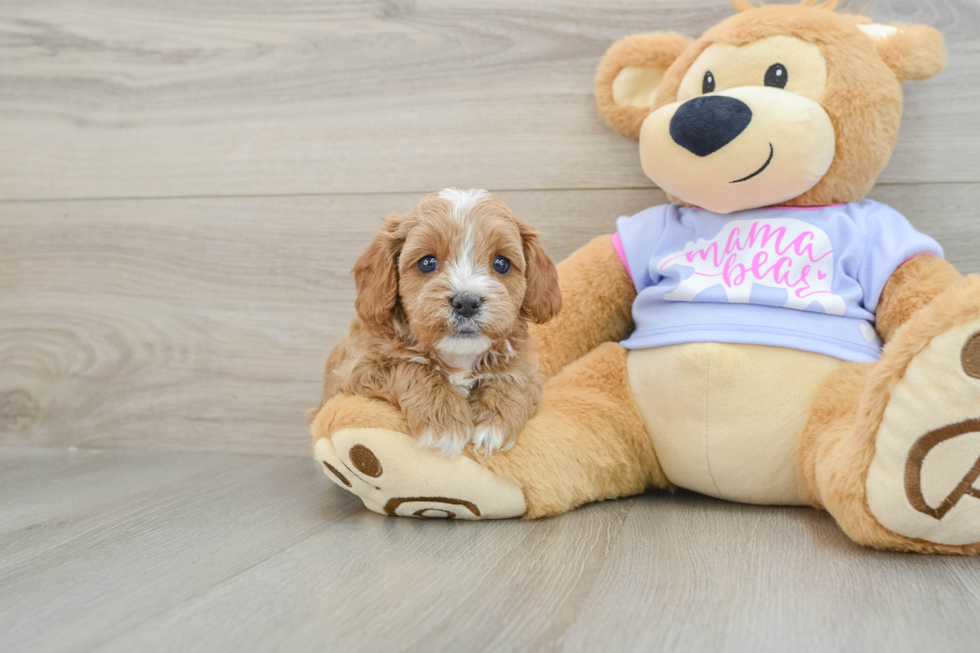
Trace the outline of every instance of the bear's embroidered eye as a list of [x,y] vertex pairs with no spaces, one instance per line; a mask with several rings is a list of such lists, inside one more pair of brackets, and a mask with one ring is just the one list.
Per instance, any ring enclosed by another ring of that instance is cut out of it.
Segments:
[[704,76],[703,80],[702,89],[702,93],[705,94],[710,93],[715,91],[716,85],[715,77],[711,71],[707,71]]
[[494,271],[502,275],[508,273],[511,267],[511,262],[506,258],[502,256],[497,256],[494,261],[493,266]]
[[427,255],[418,261],[417,266],[419,271],[424,274],[430,274],[438,269],[438,261],[436,256],[432,255]]
[[778,63],[770,66],[765,75],[765,86],[783,89],[787,85],[788,79],[788,72],[783,64]]

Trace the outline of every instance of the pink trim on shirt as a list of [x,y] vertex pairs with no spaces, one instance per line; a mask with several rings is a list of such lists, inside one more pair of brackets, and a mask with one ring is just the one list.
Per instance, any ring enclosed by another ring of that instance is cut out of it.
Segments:
[[822,210],[828,208],[834,208],[844,206],[844,203],[838,203],[840,204],[816,206],[776,206],[766,207],[764,208],[783,210],[799,211]]
[[[821,210],[829,208],[837,208],[845,205],[847,203],[839,203],[832,205],[804,206],[799,207],[795,206],[792,207],[788,206],[779,206],[777,205],[764,207],[760,207],[756,209],[744,209],[747,210],[762,210],[766,209],[773,210],[791,210],[800,211]],[[690,208],[698,210],[707,210],[697,206],[691,206]]]
[[625,251],[622,244],[620,234],[617,232],[612,235],[612,242],[615,250],[622,262],[631,280],[635,282],[632,274],[630,270]]

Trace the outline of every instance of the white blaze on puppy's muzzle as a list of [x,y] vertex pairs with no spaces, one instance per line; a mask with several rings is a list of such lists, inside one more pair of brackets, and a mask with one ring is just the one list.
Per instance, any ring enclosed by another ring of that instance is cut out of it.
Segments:
[[[486,298],[500,286],[493,279],[488,269],[477,262],[476,255],[477,246],[475,228],[471,221],[473,209],[489,197],[487,191],[475,189],[465,191],[457,189],[447,189],[439,193],[439,197],[450,205],[450,217],[465,228],[464,234],[454,251],[446,269],[447,299],[447,321],[457,332],[444,337],[437,346],[443,353],[455,355],[473,355],[485,352],[491,345],[490,339],[478,331],[492,319],[491,307],[485,304]],[[461,312],[455,305],[461,298],[469,301],[475,300],[475,310]]]
[[482,299],[491,291],[492,279],[486,268],[478,265],[475,259],[476,237],[473,226],[470,222],[472,210],[489,197],[488,193],[481,189],[462,190],[451,188],[440,192],[438,197],[449,203],[451,218],[465,227],[465,234],[448,266],[447,273],[449,289],[452,296],[470,294]]
[[[449,294],[447,298],[447,320],[453,327],[456,332],[443,338],[437,347],[446,354],[462,355],[483,353],[491,346],[491,340],[479,331],[492,320],[492,309],[484,302],[493,290],[494,282],[486,270],[475,264],[473,259],[472,234],[470,229],[464,239],[461,249],[454,260],[450,262],[447,271]],[[476,301],[477,307],[471,312],[461,312],[454,305],[461,300],[466,301]]]
[[467,231],[454,260],[450,261],[447,271],[448,282],[452,295],[461,295],[470,294],[482,299],[486,297],[493,289],[493,281],[488,271],[485,267],[477,265],[474,256],[474,236],[472,226]]

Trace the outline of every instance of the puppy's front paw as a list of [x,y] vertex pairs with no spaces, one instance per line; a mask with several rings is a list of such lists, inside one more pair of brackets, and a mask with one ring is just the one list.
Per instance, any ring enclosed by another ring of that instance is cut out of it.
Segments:
[[495,451],[506,451],[511,449],[517,441],[521,425],[509,424],[499,415],[487,413],[477,417],[475,427],[472,432],[470,440],[478,450],[488,456]]
[[481,424],[475,428],[471,436],[471,440],[475,447],[487,456],[491,455],[495,451],[506,451],[512,448],[516,442],[516,437],[510,437],[500,428],[492,424]]
[[428,401],[409,407],[403,406],[412,433],[417,436],[419,446],[438,449],[445,457],[459,455],[468,442],[473,423],[469,405],[464,397],[452,389],[446,389],[442,395],[430,395]]
[[443,456],[448,457],[455,456],[461,453],[468,441],[467,433],[463,432],[449,431],[438,431],[430,429],[422,432],[418,439],[418,445],[421,447],[427,447],[437,449]]

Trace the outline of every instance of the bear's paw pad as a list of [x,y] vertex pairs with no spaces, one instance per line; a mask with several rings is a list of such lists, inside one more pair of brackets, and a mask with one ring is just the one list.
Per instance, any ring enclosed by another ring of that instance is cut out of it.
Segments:
[[875,455],[868,472],[866,488],[868,505],[872,513],[883,526],[901,535],[940,544],[962,545],[980,542],[980,319],[955,327],[935,338],[910,362],[903,377],[894,388],[876,437]]
[[382,429],[349,428],[339,431],[331,437],[316,440],[314,455],[325,475],[338,486],[357,495],[368,509],[383,515],[473,520],[521,517],[526,510],[524,496],[520,488],[495,476],[490,471],[464,455],[445,458],[433,449],[420,448],[415,440],[403,433]]

